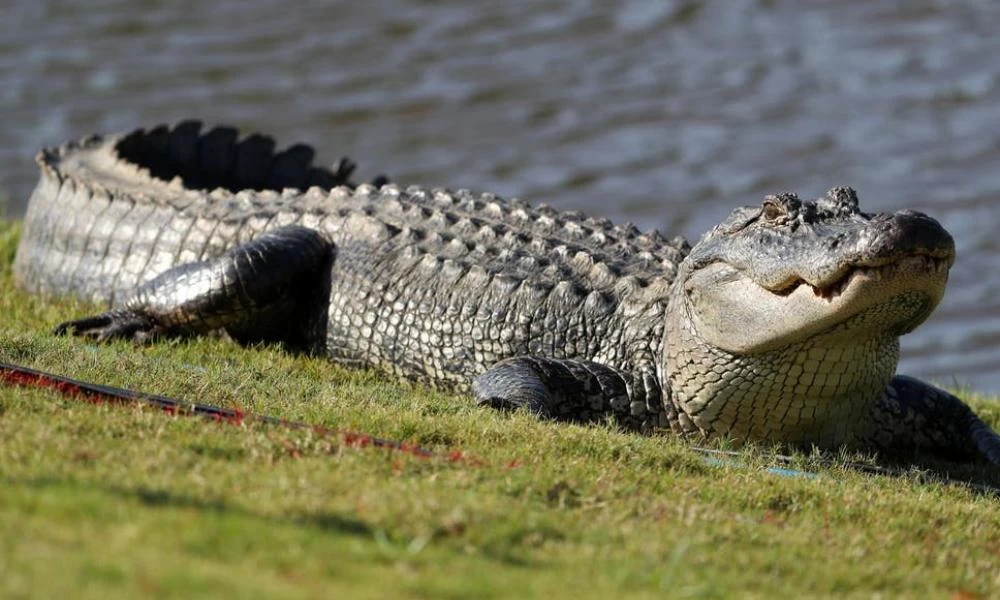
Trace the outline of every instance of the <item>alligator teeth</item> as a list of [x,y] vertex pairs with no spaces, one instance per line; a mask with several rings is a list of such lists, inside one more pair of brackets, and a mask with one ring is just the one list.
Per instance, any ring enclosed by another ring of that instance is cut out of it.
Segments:
[[902,262],[888,263],[877,266],[860,266],[851,270],[840,279],[830,284],[825,288],[811,284],[801,279],[791,285],[784,293],[789,293],[797,287],[803,285],[808,285],[816,297],[832,300],[840,296],[856,274],[862,274],[872,281],[881,281],[885,279],[891,279],[899,270],[904,268],[909,271],[920,270],[928,274],[942,273],[947,271],[950,266],[948,259],[921,255],[917,255],[903,259]]
[[816,296],[828,300],[832,300],[840,296],[852,277],[852,274],[849,274],[832,284],[826,289],[809,284]]
[[923,257],[925,270],[930,273],[942,273],[947,271],[950,267],[949,261],[944,258],[936,258],[927,256],[929,257]]

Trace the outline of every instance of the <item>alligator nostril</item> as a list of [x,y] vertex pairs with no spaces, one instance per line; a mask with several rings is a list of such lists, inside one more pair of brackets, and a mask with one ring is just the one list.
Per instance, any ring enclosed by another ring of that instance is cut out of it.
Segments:
[[950,254],[954,253],[954,240],[941,225],[934,219],[920,212],[911,210],[902,210],[890,215],[889,219],[875,224],[879,239],[877,245],[882,246],[882,251],[898,254],[917,251]]

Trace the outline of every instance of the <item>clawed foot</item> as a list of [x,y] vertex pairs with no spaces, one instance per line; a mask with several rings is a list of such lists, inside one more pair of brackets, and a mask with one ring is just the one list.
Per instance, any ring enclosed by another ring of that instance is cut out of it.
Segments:
[[142,343],[149,341],[162,332],[162,328],[151,318],[139,313],[128,311],[110,311],[94,316],[62,323],[53,330],[54,335],[70,334],[95,340],[101,342],[113,339],[129,339],[135,342]]
[[357,164],[352,161],[349,157],[343,156],[337,162],[332,165],[331,170],[337,182],[337,185],[348,185],[351,176],[357,168]]

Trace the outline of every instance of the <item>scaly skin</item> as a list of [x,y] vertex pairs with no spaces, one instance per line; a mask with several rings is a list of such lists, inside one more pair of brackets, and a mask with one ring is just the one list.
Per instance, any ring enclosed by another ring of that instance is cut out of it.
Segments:
[[886,216],[861,214],[853,191],[839,187],[817,202],[802,202],[790,195],[769,196],[759,208],[740,208],[693,247],[602,220],[469,192],[348,184],[349,162],[331,172],[311,166],[312,150],[300,145],[278,154],[263,135],[238,141],[234,130],[219,127],[200,136],[198,123],[186,122],[174,128],[85,141],[40,153],[41,179],[31,199],[14,271],[20,285],[38,293],[74,295],[111,304],[108,313],[65,323],[58,329],[92,337],[141,339],[224,329],[240,341],[271,340],[444,389],[473,393],[481,403],[502,407],[525,407],[551,417],[580,421],[614,420],[627,428],[835,449],[844,446],[909,456],[915,452],[1000,463],[1000,439],[956,398],[925,384],[895,375],[899,336],[921,323],[939,301],[954,257],[954,242],[935,220],[910,210]]

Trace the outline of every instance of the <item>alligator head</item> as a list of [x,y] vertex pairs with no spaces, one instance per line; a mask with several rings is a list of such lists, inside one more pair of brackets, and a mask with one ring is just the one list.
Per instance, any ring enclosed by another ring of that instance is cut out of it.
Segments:
[[699,429],[740,438],[770,438],[764,430],[778,426],[773,422],[754,423],[752,405],[758,395],[787,397],[787,425],[799,432],[782,432],[806,441],[840,442],[849,432],[826,431],[827,423],[851,423],[884,388],[894,374],[898,355],[898,337],[922,323],[941,299],[955,254],[953,239],[935,220],[913,210],[876,214],[861,213],[854,190],[836,187],[815,202],[803,202],[791,193],[767,197],[759,207],[738,209],[700,240],[681,266],[673,289],[667,326],[666,373],[676,399]]

